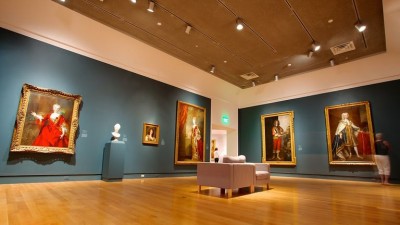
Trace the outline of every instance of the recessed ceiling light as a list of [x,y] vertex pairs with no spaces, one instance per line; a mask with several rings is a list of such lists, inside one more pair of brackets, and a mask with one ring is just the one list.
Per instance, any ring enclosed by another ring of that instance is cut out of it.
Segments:
[[135,4],[136,2],[136,0],[131,0],[131,2]]
[[293,65],[290,63],[288,63],[287,66],[290,67]]
[[328,22],[328,23],[332,23],[334,20],[333,19],[329,19]]
[[161,22],[157,22],[157,25],[160,26],[163,24]]
[[229,61],[225,60],[224,59],[224,63],[227,63]]

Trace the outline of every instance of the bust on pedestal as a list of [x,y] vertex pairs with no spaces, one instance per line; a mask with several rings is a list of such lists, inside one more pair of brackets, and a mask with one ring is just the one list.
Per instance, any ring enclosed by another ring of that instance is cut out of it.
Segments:
[[124,172],[124,164],[125,156],[124,158],[125,148],[125,143],[122,141],[118,141],[119,136],[120,138],[119,129],[121,128],[120,124],[116,123],[114,127],[114,132],[111,132],[113,136],[110,143],[106,143],[104,153],[103,163],[102,178],[104,180],[110,181],[111,180],[122,180]]
[[110,133],[114,136],[110,139],[114,142],[118,142],[118,138],[120,137],[119,131],[121,127],[120,124],[118,124],[118,123],[114,125],[114,131]]

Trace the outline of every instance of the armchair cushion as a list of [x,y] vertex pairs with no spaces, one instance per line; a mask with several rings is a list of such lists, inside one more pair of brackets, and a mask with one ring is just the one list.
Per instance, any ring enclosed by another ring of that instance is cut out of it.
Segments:
[[223,156],[222,164],[223,163],[245,163],[246,161],[246,157],[244,155],[241,155],[237,156]]

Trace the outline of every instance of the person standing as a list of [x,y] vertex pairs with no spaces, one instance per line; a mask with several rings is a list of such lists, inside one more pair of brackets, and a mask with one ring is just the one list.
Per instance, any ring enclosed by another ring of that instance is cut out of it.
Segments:
[[388,179],[389,181],[390,171],[390,163],[389,156],[390,146],[389,142],[383,139],[383,134],[381,133],[376,133],[375,138],[375,152],[376,150],[375,159],[376,163],[381,180],[381,183],[385,185],[389,184]]
[[218,163],[219,161],[219,153],[218,148],[215,148],[214,153],[214,157],[215,163]]

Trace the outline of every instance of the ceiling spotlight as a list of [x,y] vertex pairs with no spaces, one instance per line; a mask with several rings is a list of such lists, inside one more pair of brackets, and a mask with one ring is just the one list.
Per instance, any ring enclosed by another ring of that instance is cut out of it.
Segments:
[[277,75],[275,75],[274,78],[275,81],[278,81],[279,80],[279,76]]
[[154,8],[155,4],[154,1],[149,1],[149,5],[147,11],[152,12],[154,12]]
[[236,29],[240,31],[241,30],[244,28],[244,25],[242,20],[241,19],[237,19],[236,24]]
[[335,59],[330,59],[330,64],[332,67],[336,65],[335,61],[333,60]]
[[362,32],[366,30],[366,25],[362,23],[359,21],[355,24],[356,29],[360,32]]
[[252,81],[252,87],[255,87],[256,85],[255,81]]
[[309,50],[308,57],[312,57],[312,56],[314,52],[314,51],[311,50],[310,52]]
[[135,4],[136,2],[136,0],[130,0],[131,2]]
[[215,70],[215,66],[212,66],[210,72],[211,73],[213,73],[214,75]]
[[320,50],[321,45],[318,43],[314,41],[312,44],[312,50],[315,52]]
[[187,25],[185,32],[186,34],[190,34],[190,32],[192,28],[190,25]]

